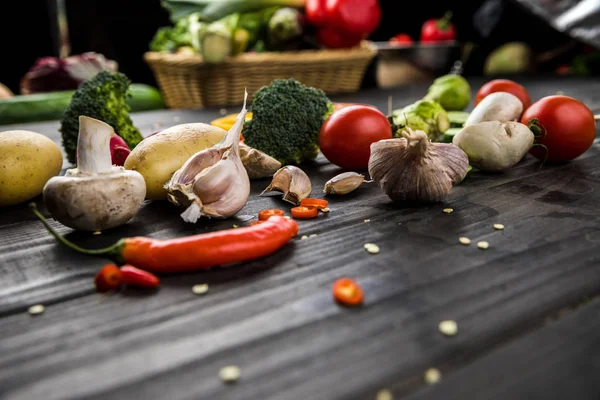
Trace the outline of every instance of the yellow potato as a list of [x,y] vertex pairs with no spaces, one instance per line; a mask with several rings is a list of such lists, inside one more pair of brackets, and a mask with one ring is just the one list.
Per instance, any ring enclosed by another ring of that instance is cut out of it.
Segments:
[[146,198],[153,200],[164,200],[168,197],[164,186],[170,179],[174,172],[178,170],[191,156],[198,152],[213,146],[222,140],[227,132],[220,128],[202,123],[193,123],[189,124],[183,124],[171,127],[145,139],[136,146],[129,155],[125,162],[124,167],[129,170],[134,170],[138,172],[144,177],[146,184]]
[[50,178],[59,174],[63,163],[63,158],[60,148],[51,140],[45,136],[34,132],[21,130],[0,132],[0,206],[8,206],[22,203],[41,194],[44,186]]

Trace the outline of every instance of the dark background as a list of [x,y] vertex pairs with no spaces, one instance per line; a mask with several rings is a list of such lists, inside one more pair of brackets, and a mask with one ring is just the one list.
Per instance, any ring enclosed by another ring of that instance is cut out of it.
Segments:
[[[453,11],[453,20],[457,28],[458,40],[474,42],[476,46],[465,67],[465,75],[480,75],[485,57],[497,46],[510,41],[524,41],[536,52],[550,51],[573,41],[569,37],[557,32],[510,0],[496,0],[501,7],[493,14],[499,17],[495,26],[475,16],[484,1],[422,1],[380,0],[384,12],[381,26],[371,35],[370,40],[383,41],[400,32],[407,32],[414,38],[418,38],[422,23],[428,18],[440,17],[448,10]],[[96,51],[119,63],[120,70],[126,74],[135,82],[155,84],[152,73],[141,57],[158,27],[169,24],[168,14],[161,8],[159,0],[67,0],[68,19],[72,55],[88,51]],[[0,37],[3,43],[1,52],[0,81],[17,93],[20,79],[40,56],[57,56],[53,45],[51,20],[49,13],[50,0],[0,1],[0,16],[4,17],[0,25]],[[551,72],[577,54],[586,51],[586,46],[576,43],[574,47],[542,66],[538,73]],[[475,18],[484,26],[493,27],[485,37],[474,25]],[[363,87],[373,85],[373,81],[366,77]]]

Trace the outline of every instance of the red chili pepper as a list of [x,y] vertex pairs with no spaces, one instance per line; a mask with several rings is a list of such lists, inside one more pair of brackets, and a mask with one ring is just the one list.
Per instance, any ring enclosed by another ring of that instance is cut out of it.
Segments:
[[117,289],[121,284],[121,272],[117,266],[113,264],[107,264],[102,267],[95,277],[95,284],[97,292],[106,292]]
[[454,24],[451,22],[452,12],[448,11],[442,19],[435,19],[435,18],[427,20],[423,25],[421,31],[421,42],[428,43],[434,43],[438,42],[451,41],[456,38],[456,32]]
[[147,271],[145,271],[130,265],[125,265],[120,267],[121,277],[121,283],[128,285],[141,287],[154,288],[159,286],[160,282],[159,278]]
[[363,301],[364,296],[362,288],[353,280],[349,278],[342,278],[333,283],[332,287],[333,295],[334,299],[340,303],[347,305],[353,306],[360,305]]
[[39,211],[35,203],[31,203],[30,207],[46,228],[56,239],[64,245],[78,252],[96,256],[111,257],[120,264],[131,264],[147,271],[159,273],[166,273],[199,270],[211,268],[217,266],[256,259],[269,255],[282,247],[298,234],[298,226],[296,222],[284,217],[274,216],[260,225],[237,228],[233,228],[221,231],[167,240],[160,240],[144,237],[134,237],[121,239],[113,245],[105,249],[93,250],[84,249],[74,244],[56,232]]
[[258,216],[259,220],[262,221],[267,220],[272,216],[282,216],[282,218],[285,214],[283,210],[277,209],[267,209],[259,211]]
[[400,33],[391,38],[389,41],[392,44],[410,44],[414,43],[413,39],[407,34],[405,33]]
[[311,207],[299,206],[291,209],[292,216],[297,219],[310,219],[315,218],[318,216],[318,212],[317,208]]
[[319,209],[323,209],[327,207],[329,202],[326,200],[319,199],[313,198],[306,198],[302,200],[301,201],[300,206],[309,207],[313,207]]

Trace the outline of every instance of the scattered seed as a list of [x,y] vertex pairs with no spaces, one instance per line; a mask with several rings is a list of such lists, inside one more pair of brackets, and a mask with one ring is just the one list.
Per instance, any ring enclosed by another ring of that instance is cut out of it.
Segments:
[[227,110],[225,108],[221,108],[219,111],[220,115],[225,115],[227,114]]
[[441,374],[439,370],[435,368],[431,368],[427,370],[426,371],[424,375],[425,382],[430,385],[431,385],[435,384],[439,382],[441,378]]
[[192,287],[192,292],[197,295],[202,295],[208,292],[209,288],[208,284],[197,284]]
[[30,315],[37,315],[42,313],[45,311],[45,307],[43,305],[39,304],[29,307],[28,311]]
[[232,227],[234,228],[238,228],[239,226],[235,224],[233,224]]
[[381,389],[376,395],[376,400],[393,400],[393,395],[391,391],[387,389]]
[[97,231],[93,232],[93,235],[100,235],[101,233],[101,231]]
[[457,333],[457,325],[455,321],[451,320],[444,320],[439,323],[439,329],[441,333],[447,336],[455,336]]
[[489,243],[486,241],[481,241],[477,243],[478,248],[483,249],[487,249],[489,247]]
[[376,244],[370,243],[368,243],[364,245],[365,250],[370,253],[372,254],[376,254],[379,253],[380,249]]
[[308,239],[308,236],[307,235],[303,235],[301,238],[301,240],[303,240]]
[[451,208],[446,208],[442,210],[444,213],[448,213],[448,214],[453,212],[454,210]]
[[310,234],[309,237],[313,237],[317,236],[317,234]]
[[465,237],[459,237],[459,242],[464,245],[468,245],[471,244],[471,240],[469,238]]
[[370,222],[370,219],[365,219],[364,221],[365,223]]
[[502,230],[504,229],[504,225],[502,224],[495,224],[493,225],[494,229],[498,230]]
[[219,375],[221,380],[227,383],[230,383],[235,382],[240,378],[241,372],[239,367],[235,366],[226,366],[221,369]]
[[321,211],[325,213],[329,213],[330,211],[330,209],[326,207],[326,208],[321,209]]
[[290,216],[284,216],[284,218],[288,219],[292,219],[291,218]]

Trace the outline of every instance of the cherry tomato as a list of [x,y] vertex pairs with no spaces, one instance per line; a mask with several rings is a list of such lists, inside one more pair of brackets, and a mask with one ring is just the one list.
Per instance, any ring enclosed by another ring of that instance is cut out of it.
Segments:
[[270,217],[275,215],[284,217],[283,216],[285,215],[283,210],[277,209],[265,209],[260,211],[259,210],[258,217],[260,221],[265,221],[269,219]]
[[121,285],[121,272],[117,266],[113,264],[107,264],[102,267],[95,277],[95,287],[98,292],[105,292],[116,289]]
[[426,21],[421,28],[421,42],[426,43],[433,43],[451,41],[456,38],[456,32],[454,24],[451,21],[452,13],[448,12],[440,19],[433,18]]
[[[591,147],[596,136],[596,123],[592,112],[583,102],[567,96],[552,95],[542,98],[531,105],[522,116],[521,123],[528,125],[532,120],[537,119],[541,128],[545,132],[545,136],[535,141],[547,147],[547,161],[563,162],[572,160],[583,154]],[[541,160],[546,159],[546,149],[535,147],[529,151],[533,156]]]
[[522,102],[524,111],[531,105],[531,99],[526,89],[521,85],[513,81],[505,79],[497,79],[488,82],[481,87],[477,93],[475,99],[475,105],[476,105],[487,96],[492,93],[499,92],[506,92],[514,95]]
[[403,33],[400,33],[391,38],[389,41],[392,44],[411,44],[414,42],[412,38],[407,34]]
[[304,198],[306,199],[302,199],[300,205],[306,207],[313,207],[319,209],[323,209],[327,207],[328,206],[328,202],[327,200],[312,198]]
[[292,216],[297,219],[309,219],[316,218],[318,215],[318,209],[313,207],[298,206],[291,209]]
[[392,138],[392,131],[391,126],[386,116],[374,107],[358,105],[343,108],[333,113],[323,125],[319,137],[319,146],[325,157],[332,163],[340,167],[348,169],[367,169],[370,155],[370,147],[372,143],[382,140]]
[[360,305],[363,301],[364,296],[362,288],[353,280],[349,278],[341,278],[334,282],[332,289],[334,299],[340,303],[346,305],[353,306]]
[[381,21],[382,17],[382,11],[378,0],[326,0],[326,7],[327,23],[337,30],[346,34],[351,34],[364,37],[368,36],[377,28]]

